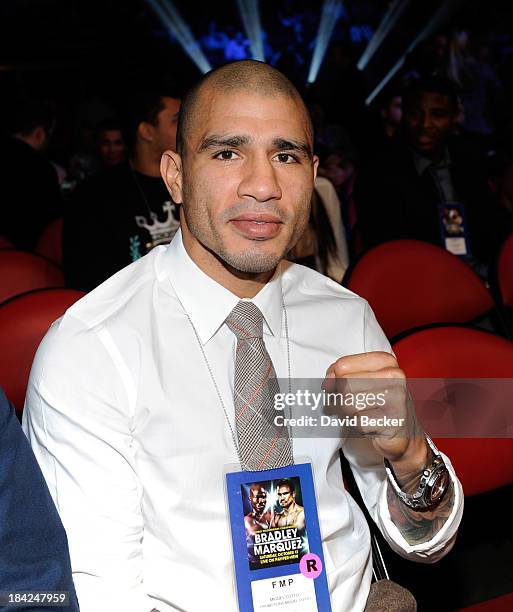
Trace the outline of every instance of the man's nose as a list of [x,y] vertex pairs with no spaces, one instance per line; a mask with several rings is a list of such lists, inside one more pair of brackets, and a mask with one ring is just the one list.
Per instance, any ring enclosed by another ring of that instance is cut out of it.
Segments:
[[421,127],[425,129],[431,127],[432,125],[432,119],[430,113],[423,113],[421,116]]
[[264,202],[281,198],[282,194],[281,188],[278,181],[277,173],[272,161],[265,154],[260,155],[255,155],[247,159],[244,165],[244,173],[238,188],[238,197],[243,198],[250,197],[260,202]]

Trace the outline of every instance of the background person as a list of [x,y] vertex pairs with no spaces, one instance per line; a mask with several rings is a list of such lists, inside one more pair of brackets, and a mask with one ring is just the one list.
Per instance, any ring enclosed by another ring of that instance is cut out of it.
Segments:
[[[37,462],[19,423],[13,406],[0,387],[0,592],[13,594],[25,592],[38,593],[68,592],[69,602],[65,609],[71,612],[78,612],[78,606],[72,578],[67,538],[56,508]],[[22,602],[0,605],[1,611],[14,609],[24,611],[36,609],[43,612],[55,610],[54,602]]]
[[375,156],[362,166],[355,185],[354,195],[358,228],[366,248],[394,239],[410,239],[423,240],[446,248],[441,228],[440,207],[453,202],[463,206],[466,223],[466,238],[469,246],[467,261],[483,275],[487,274],[487,264],[501,240],[512,229],[512,219],[499,208],[488,185],[485,166],[452,139],[455,117],[458,110],[456,93],[451,84],[443,78],[433,77],[413,83],[403,99],[403,123],[400,136],[394,143],[394,147]]
[[[38,238],[47,225],[62,214],[62,200],[57,172],[44,153],[51,137],[55,119],[54,114],[49,104],[35,100],[19,100],[13,103],[6,118],[7,129],[5,134],[0,134],[0,217],[0,235],[9,240],[16,249],[33,250]],[[26,180],[29,172],[31,180]]]
[[176,130],[180,100],[178,92],[163,90],[156,92],[138,93],[131,102],[125,135],[130,151],[130,158],[127,162],[110,165],[97,175],[82,182],[75,191],[66,208],[63,231],[63,261],[66,285],[73,288],[88,291],[93,289],[117,271],[141,257],[157,245],[169,243],[179,226],[178,211],[171,199],[160,174],[160,161],[163,151],[176,148]]

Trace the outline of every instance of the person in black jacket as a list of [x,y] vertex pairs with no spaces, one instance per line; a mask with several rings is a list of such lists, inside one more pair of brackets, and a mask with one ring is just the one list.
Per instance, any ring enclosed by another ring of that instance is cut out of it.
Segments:
[[385,154],[381,152],[369,158],[360,171],[354,190],[358,228],[364,247],[368,248],[393,239],[417,239],[439,245],[462,257],[481,273],[486,273],[486,265],[500,241],[512,227],[511,218],[498,207],[488,186],[484,164],[466,147],[462,147],[453,135],[457,110],[457,96],[449,82],[436,76],[414,83],[404,96],[404,116],[400,132]]
[[[66,534],[41,471],[17,419],[14,408],[0,387],[0,592],[2,596],[0,603],[0,612],[15,610],[21,612],[30,610],[47,611],[54,610],[55,603],[41,601],[34,607],[23,601],[23,592],[54,594],[67,592],[70,606],[65,608],[68,612],[78,612],[78,605],[72,578],[71,567]],[[7,602],[10,593],[14,604]],[[16,603],[16,593],[19,599]]]
[[15,108],[9,111],[7,132],[0,136],[0,183],[1,187],[0,204],[0,235],[7,239],[16,249],[33,250],[41,233],[51,221],[62,215],[62,199],[56,170],[44,155],[53,127],[53,113],[48,105],[35,101],[18,101]]
[[179,209],[172,201],[160,174],[160,160],[164,150],[176,148],[176,131],[180,102],[179,93],[164,90],[160,92],[144,92],[133,99],[126,126],[125,137],[130,150],[130,161],[106,169],[82,182],[77,188],[66,208],[63,227],[63,262],[66,286],[81,290],[90,291],[121,269],[146,254],[157,245],[169,243],[179,227]]

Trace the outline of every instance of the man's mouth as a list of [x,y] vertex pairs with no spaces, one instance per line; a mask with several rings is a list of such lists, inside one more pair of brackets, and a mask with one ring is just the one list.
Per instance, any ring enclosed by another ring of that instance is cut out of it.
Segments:
[[281,220],[278,216],[265,213],[246,213],[236,217],[230,221],[238,233],[249,239],[256,240],[263,240],[275,237],[279,232],[283,224]]
[[423,134],[418,136],[417,141],[420,144],[431,144],[433,141],[433,136],[425,134]]

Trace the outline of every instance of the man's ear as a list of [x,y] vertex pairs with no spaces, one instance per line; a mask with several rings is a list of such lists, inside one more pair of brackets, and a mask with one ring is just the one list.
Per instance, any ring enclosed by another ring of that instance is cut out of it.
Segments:
[[151,142],[153,139],[153,132],[154,128],[149,122],[143,121],[137,126],[137,133],[140,139]]
[[175,203],[183,203],[182,196],[182,160],[179,154],[171,150],[167,150],[162,155],[160,168],[163,179],[172,198]]

